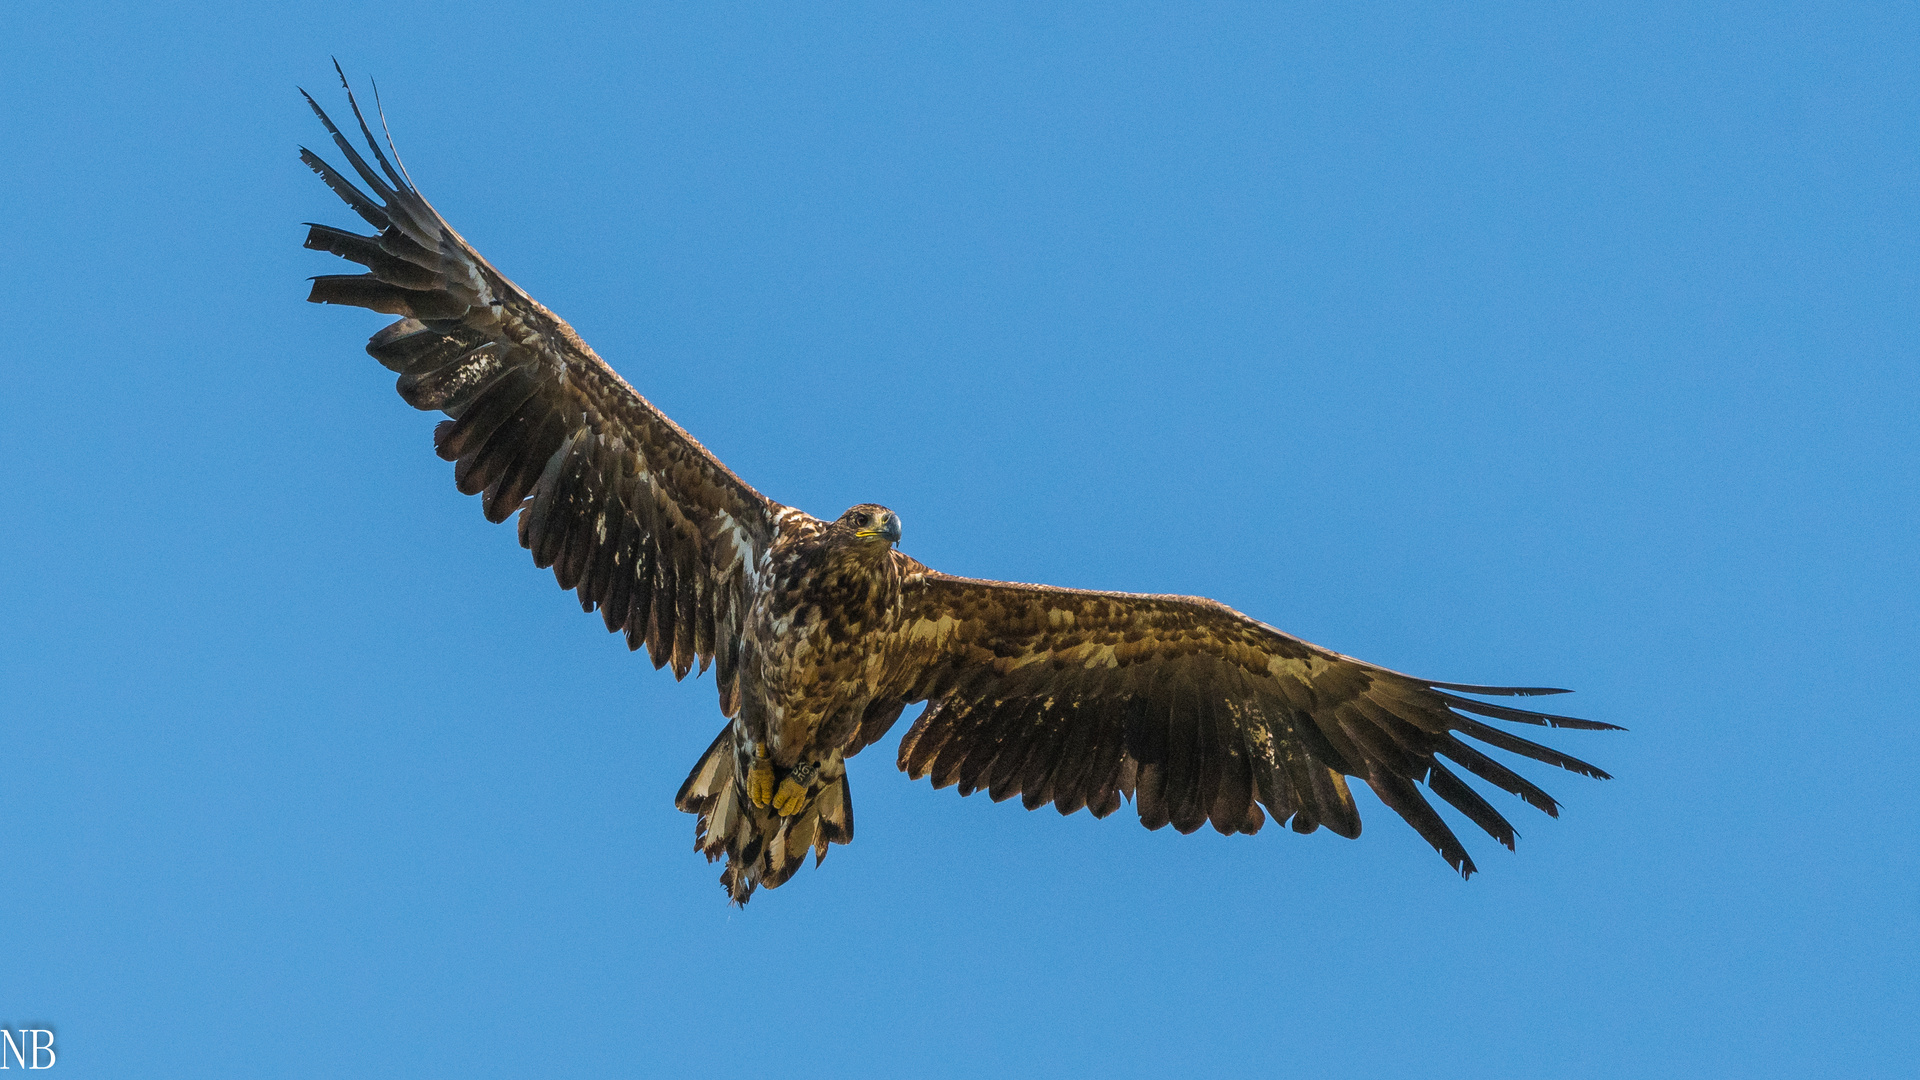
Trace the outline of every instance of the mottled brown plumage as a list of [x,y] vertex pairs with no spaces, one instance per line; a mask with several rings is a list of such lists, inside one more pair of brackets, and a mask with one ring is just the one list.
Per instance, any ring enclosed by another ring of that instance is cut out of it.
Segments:
[[361,306],[402,317],[372,338],[367,351],[398,375],[397,391],[413,407],[446,413],[433,444],[492,522],[519,513],[519,542],[609,628],[679,677],[714,666],[722,714],[731,719],[680,789],[676,805],[696,815],[696,848],[727,863],[721,879],[735,902],[789,879],[805,857],[852,840],[852,811],[843,760],[883,737],[910,704],[930,703],[900,742],[899,767],[938,786],[1106,817],[1131,798],[1145,826],[1253,834],[1268,820],[1357,837],[1361,822],[1345,778],[1358,777],[1466,876],[1475,865],[1419,784],[1511,849],[1513,826],[1445,762],[1555,815],[1554,799],[1462,738],[1602,779],[1601,770],[1475,718],[1597,730],[1612,726],[1467,698],[1562,692],[1421,681],[1314,646],[1209,599],[1084,591],[949,577],[898,553],[899,517],[867,503],[828,523],[772,501],[746,484],[618,377],[567,325],[496,271],[447,225],[384,154],[348,95],[377,170],[308,98],[367,192],[304,148],[301,157],[378,235],[367,236],[314,224],[305,244],[361,264],[367,273],[313,278],[311,301]]

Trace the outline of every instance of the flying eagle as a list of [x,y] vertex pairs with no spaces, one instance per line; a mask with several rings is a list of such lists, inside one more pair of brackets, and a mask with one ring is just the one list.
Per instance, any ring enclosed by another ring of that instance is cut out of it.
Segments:
[[898,767],[935,785],[1105,818],[1130,798],[1144,827],[1254,834],[1268,819],[1356,838],[1362,825],[1346,777],[1360,778],[1465,877],[1476,866],[1418,784],[1512,849],[1515,829],[1453,766],[1557,816],[1554,798],[1475,746],[1475,742],[1599,779],[1603,770],[1484,721],[1605,730],[1615,726],[1468,698],[1552,694],[1558,689],[1468,685],[1415,678],[1304,642],[1209,598],[1092,591],[953,577],[900,553],[901,518],[883,505],[858,504],[829,522],[762,496],[633,389],[560,319],[498,272],[450,227],[381,150],[349,89],[348,100],[377,172],[308,94],[307,100],[366,190],[303,147],[300,157],[377,235],[312,225],[304,245],[363,265],[367,273],[314,277],[309,299],[401,316],[371,338],[366,351],[398,375],[397,392],[412,407],[443,412],[433,445],[492,523],[518,514],[518,542],[608,627],[679,677],[713,666],[725,725],[677,793],[676,807],[696,816],[696,850],[726,863],[720,880],[734,903],[789,880],[811,849],[816,863],[854,834],[845,760],[884,736],[910,704],[928,703],[899,744]]

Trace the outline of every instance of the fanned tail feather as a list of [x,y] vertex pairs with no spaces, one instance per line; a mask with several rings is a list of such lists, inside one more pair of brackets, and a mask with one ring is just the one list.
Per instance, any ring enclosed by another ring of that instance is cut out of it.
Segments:
[[830,845],[850,843],[853,833],[850,792],[841,760],[837,756],[821,767],[817,791],[798,815],[783,818],[770,807],[754,807],[745,791],[747,764],[733,725],[727,726],[700,759],[675,798],[677,808],[696,815],[695,848],[710,861],[727,860],[720,879],[732,902],[744,906],[758,887],[776,888],[797,873],[810,850],[816,866],[824,859]]

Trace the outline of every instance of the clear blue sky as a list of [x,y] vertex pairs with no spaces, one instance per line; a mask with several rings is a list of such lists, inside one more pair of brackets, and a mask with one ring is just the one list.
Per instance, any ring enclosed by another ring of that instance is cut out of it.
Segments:
[[[1920,18],[1912,4],[1282,5],[417,5],[386,3],[19,8],[0,34],[6,323],[0,450],[14,484],[0,541],[0,1025],[57,1029],[61,1074],[79,1077],[969,1076],[1869,1077],[1903,1075],[1920,1051],[1920,799],[1915,792],[1920,580]],[[1516,855],[1473,833],[1481,874],[1466,884],[1364,791],[1364,837],[1177,835],[938,793],[895,772],[893,738],[851,763],[858,839],[742,911],[729,908],[671,796],[721,723],[710,679],[676,684],[608,636],[465,497],[363,344],[382,317],[303,303],[305,277],[341,266],[300,246],[303,222],[356,223],[294,155],[324,138],[293,87],[338,104],[332,56],[380,84],[396,138],[421,189],[493,262],[570,321],[631,381],[765,493],[821,515],[872,499],[903,513],[908,553],[957,574],[1216,597],[1324,645],[1435,679],[1574,686],[1565,709],[1633,729],[1550,738],[1618,775],[1610,783],[1528,768],[1566,807],[1558,822],[1505,800],[1523,835]]]

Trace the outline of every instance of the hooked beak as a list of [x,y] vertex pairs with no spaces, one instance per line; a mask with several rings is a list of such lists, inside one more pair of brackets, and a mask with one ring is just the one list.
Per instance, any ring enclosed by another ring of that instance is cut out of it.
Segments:
[[875,528],[857,531],[855,535],[862,538],[877,536],[882,538],[890,545],[898,543],[902,535],[902,527],[898,515],[889,513],[881,521],[877,522]]

